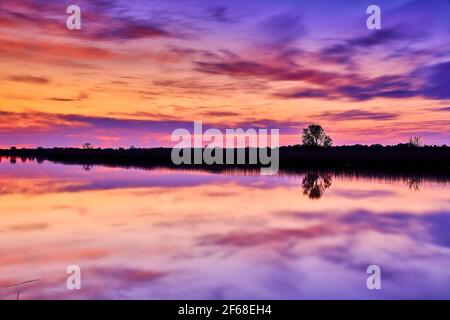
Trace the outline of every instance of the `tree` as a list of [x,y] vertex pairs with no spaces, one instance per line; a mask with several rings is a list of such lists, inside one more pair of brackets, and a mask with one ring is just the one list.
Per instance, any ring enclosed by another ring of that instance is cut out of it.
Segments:
[[317,172],[307,172],[304,177],[302,181],[302,186],[303,194],[308,196],[311,199],[318,199],[322,196],[326,189],[330,187],[332,183],[332,178],[331,174],[324,173],[324,174]]
[[414,137],[409,138],[408,145],[411,147],[422,147],[423,145],[423,141],[422,143],[421,137],[416,136]]
[[83,146],[83,149],[93,149],[93,145],[90,143],[85,143],[81,146]]
[[302,140],[303,145],[308,146],[330,147],[332,144],[332,140],[330,136],[326,135],[324,130],[320,125],[312,124],[305,128],[303,129]]

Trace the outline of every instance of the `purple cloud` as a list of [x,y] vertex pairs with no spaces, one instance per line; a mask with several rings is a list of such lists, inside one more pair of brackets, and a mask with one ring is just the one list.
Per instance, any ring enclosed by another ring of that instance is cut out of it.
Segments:
[[321,89],[301,89],[301,90],[284,93],[274,95],[281,98],[328,98],[330,94],[326,91]]
[[412,76],[417,76],[421,78],[423,82],[423,86],[421,89],[421,93],[426,97],[433,99],[450,99],[450,60],[445,62],[439,63],[417,69],[416,71],[412,73]]
[[323,118],[329,120],[335,121],[358,120],[390,120],[398,118],[397,114],[385,112],[374,112],[355,109],[339,112],[330,112],[330,111],[322,113],[315,117]]
[[[38,146],[45,142],[50,142],[52,146],[79,146],[87,140],[97,146],[105,145],[112,146],[136,145],[141,146],[174,146],[170,140],[171,134],[175,129],[183,128],[193,132],[193,120],[178,120],[174,118],[167,118],[163,120],[121,118],[88,116],[72,114],[55,114],[31,111],[27,112],[16,112],[0,111],[0,116],[3,120],[0,124],[0,145],[12,146],[26,144],[32,146]],[[304,122],[249,118],[226,122],[203,122],[203,130],[211,128],[217,128],[221,130],[241,128],[245,130],[250,128],[279,129],[281,134],[297,132],[304,126]],[[14,125],[20,122],[20,126]]]
[[41,77],[26,75],[11,75],[13,76],[9,76],[7,79],[11,81],[28,83],[37,84],[46,84],[50,82],[49,78]]
[[392,42],[401,40],[407,37],[406,35],[399,32],[400,28],[391,28],[387,29],[382,29],[364,36],[358,37],[323,48],[319,52],[319,59],[325,62],[332,62],[344,64],[352,64],[354,56],[357,52],[357,50],[370,48],[381,45],[386,45]]
[[97,32],[92,35],[93,38],[97,40],[132,40],[145,38],[164,37],[174,37],[174,34],[164,29],[156,24],[149,22],[136,20],[132,19],[128,19],[127,21],[116,24],[109,28],[104,29]]
[[304,36],[307,31],[303,25],[302,20],[300,15],[289,12],[290,13],[280,13],[272,16],[264,20],[261,24],[259,28],[264,42],[272,46],[276,46],[278,51],[281,47],[282,48],[287,46],[296,40]]
[[[334,86],[332,81],[325,89],[304,89],[294,90],[277,94],[275,96],[288,99],[297,98],[320,98],[329,99],[344,98],[356,101],[363,101],[378,98],[391,98],[398,99],[414,97],[424,97],[430,99],[450,99],[450,61],[418,68],[406,75],[389,75],[368,79],[362,79],[355,76],[356,80],[351,80],[351,75],[347,76],[347,84]],[[345,80],[345,75],[341,77]]]

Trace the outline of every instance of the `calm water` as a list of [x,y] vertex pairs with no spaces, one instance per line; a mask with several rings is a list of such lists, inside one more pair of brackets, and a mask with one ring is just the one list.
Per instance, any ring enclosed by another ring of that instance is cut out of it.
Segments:
[[[408,178],[353,176],[311,172],[295,175],[261,176],[239,172],[224,174],[188,171],[154,170],[72,166],[46,162],[39,164],[31,162],[12,164],[4,157],[0,163],[0,288],[0,299],[16,299],[19,290],[21,299],[238,299],[251,298],[256,299],[355,298],[366,299],[431,298],[450,299],[450,184],[442,180]],[[372,264],[381,266],[382,290],[368,290],[366,286],[366,267]],[[66,290],[67,265],[80,265],[82,274],[82,290]],[[12,286],[35,278],[39,281]]]

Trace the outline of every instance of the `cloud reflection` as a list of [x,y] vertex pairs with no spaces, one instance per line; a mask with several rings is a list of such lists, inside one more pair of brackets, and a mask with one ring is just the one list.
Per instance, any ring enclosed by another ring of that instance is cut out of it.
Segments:
[[[366,176],[349,176],[313,171],[307,174],[266,177],[256,175],[160,170],[149,171],[95,166],[91,171],[83,171],[81,167],[45,163],[41,165],[29,162],[12,165],[2,161],[0,171],[3,190],[14,189],[1,193],[0,212],[0,236],[4,245],[0,248],[0,284],[20,283],[31,278],[40,278],[40,282],[21,290],[21,298],[66,299],[183,299],[237,299],[242,298],[269,299],[334,298],[448,298],[450,242],[447,232],[450,226],[450,213],[448,209],[449,184],[426,181],[420,192],[411,191],[403,180]],[[375,263],[383,269],[383,290],[375,295],[365,288],[366,266]],[[65,289],[66,266],[73,264],[81,265],[83,278],[83,290],[74,293]],[[327,193],[320,201],[313,201],[307,196],[299,196],[299,186],[304,180],[309,193],[316,188]],[[16,291],[0,290],[1,298],[15,299]],[[329,174],[333,180],[326,183]]]

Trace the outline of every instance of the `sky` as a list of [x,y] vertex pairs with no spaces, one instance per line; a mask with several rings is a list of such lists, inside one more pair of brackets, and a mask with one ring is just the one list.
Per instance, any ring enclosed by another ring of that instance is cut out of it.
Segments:
[[[193,121],[202,121],[205,126],[221,129],[258,128],[279,129],[281,145],[299,144],[301,129],[312,123],[321,124],[332,137],[335,145],[352,144],[394,144],[407,141],[409,137],[420,136],[426,144],[450,144],[450,0],[391,1],[365,0],[334,1],[282,0],[271,1],[213,0],[158,0],[154,1],[108,0],[1,0],[0,5],[0,147],[79,146],[88,141],[97,147],[144,147],[173,146],[170,133],[177,128],[193,129]],[[66,28],[67,6],[75,4],[81,8],[81,30],[70,30]],[[371,30],[366,27],[367,7],[376,3],[381,9],[381,30]]]

